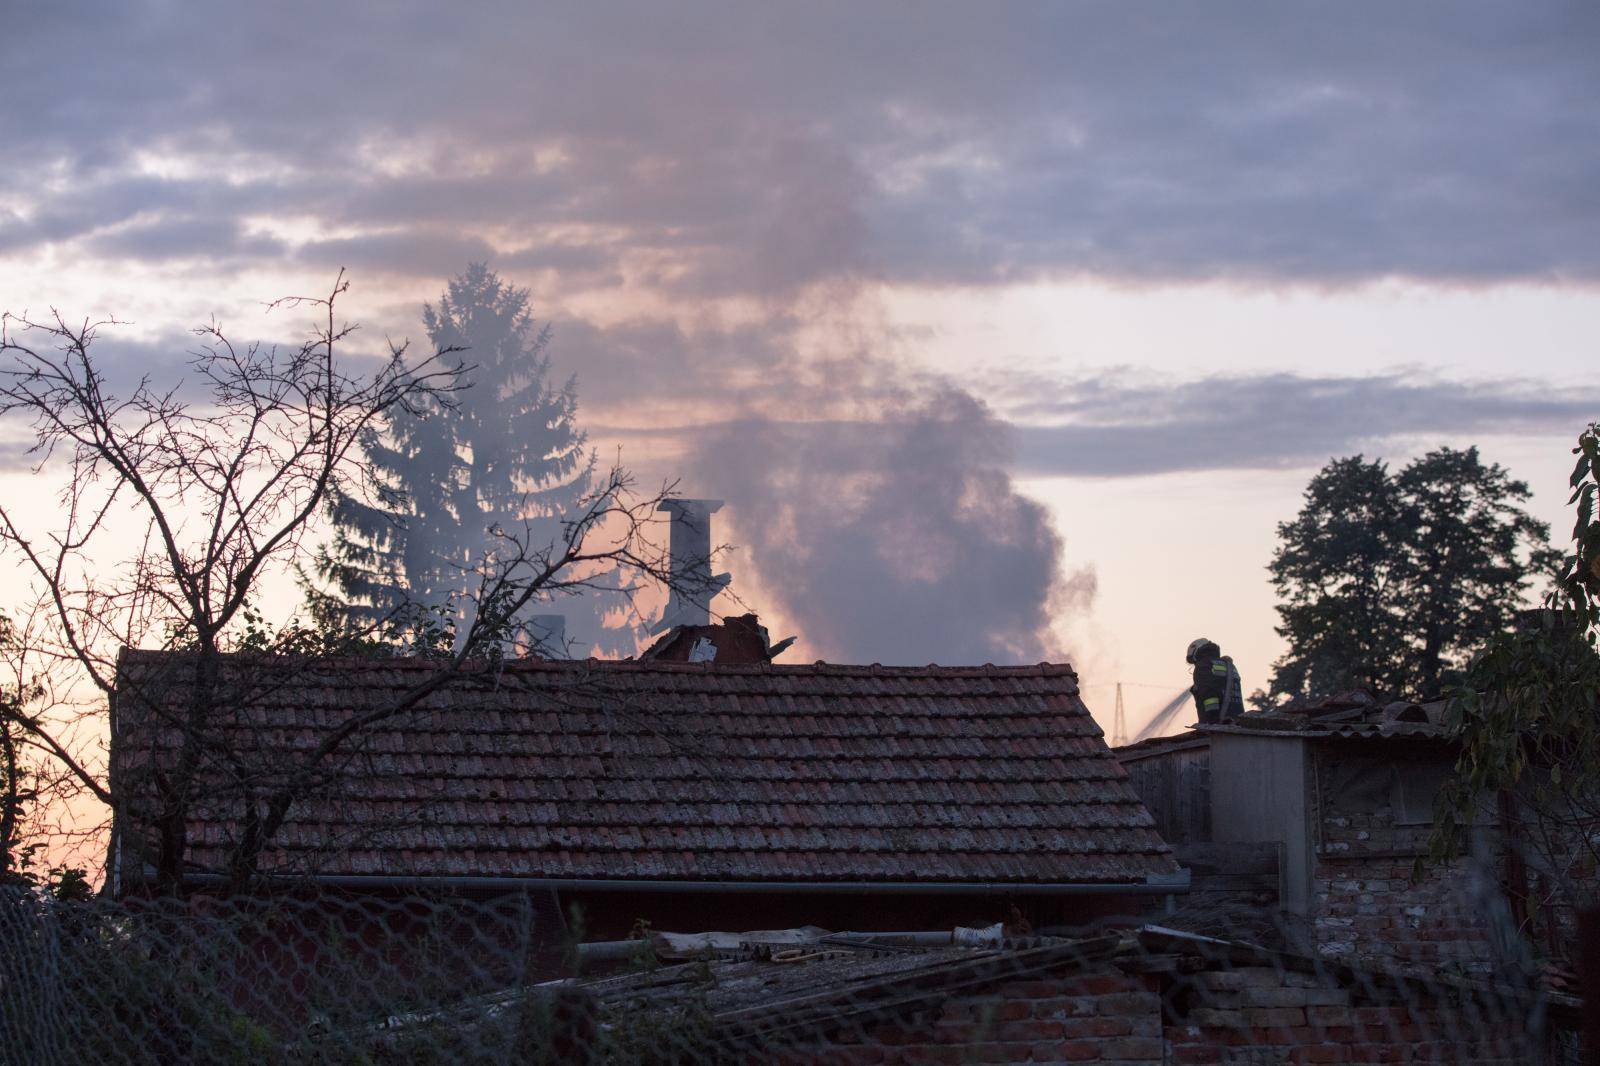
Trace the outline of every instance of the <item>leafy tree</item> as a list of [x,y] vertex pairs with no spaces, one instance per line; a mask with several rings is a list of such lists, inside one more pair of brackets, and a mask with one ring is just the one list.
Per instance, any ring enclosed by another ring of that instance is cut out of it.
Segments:
[[1464,681],[1452,694],[1447,720],[1449,734],[1461,747],[1454,774],[1438,795],[1429,858],[1437,863],[1459,855],[1486,805],[1493,808],[1507,846],[1505,878],[1516,914],[1528,932],[1542,924],[1546,943],[1558,950],[1569,941],[1575,910],[1593,905],[1600,894],[1600,706],[1600,522],[1595,521],[1596,475],[1600,470],[1600,424],[1591,423],[1573,448],[1578,457],[1570,481],[1576,513],[1570,548],[1557,570],[1558,580],[1538,623],[1491,637],[1466,670]]
[[1460,451],[1442,447],[1413,461],[1396,477],[1404,535],[1397,589],[1404,593],[1403,611],[1408,647],[1404,690],[1432,697],[1443,693],[1447,678],[1460,679],[1459,670],[1489,637],[1508,631],[1535,575],[1552,569],[1556,559],[1548,544],[1549,528],[1522,509],[1532,494],[1525,482],[1511,479],[1502,466],[1482,463],[1476,447]]
[[1384,463],[1357,456],[1332,461],[1310,480],[1299,516],[1278,526],[1280,543],[1269,569],[1280,600],[1278,633],[1289,641],[1290,651],[1274,665],[1271,696],[1334,692],[1359,687],[1382,689],[1399,673],[1402,638],[1394,612],[1396,563],[1401,553],[1401,504],[1397,488]]
[[1522,604],[1533,575],[1552,562],[1547,528],[1522,509],[1531,491],[1497,464],[1485,464],[1476,449],[1437,448],[1392,475],[1383,461],[1369,462],[1359,456],[1331,461],[1309,483],[1301,513],[1278,527],[1280,543],[1268,568],[1280,599],[1278,631],[1290,648],[1276,664],[1265,703],[1275,698],[1320,695],[1356,687],[1393,695],[1437,696],[1488,636],[1507,630]]
[[[361,440],[367,463],[365,493],[334,492],[329,506],[336,533],[316,566],[333,591],[307,590],[320,619],[365,628],[403,618],[411,629],[417,621],[461,631],[467,622],[469,577],[502,550],[501,531],[526,529],[534,540],[553,541],[593,487],[596,461],[577,422],[576,377],[551,384],[550,326],[536,327],[525,290],[511,287],[483,264],[473,264],[449,283],[437,305],[425,305],[423,321],[436,348],[456,353],[461,390],[391,409]],[[547,604],[530,603],[508,638],[536,643],[542,634],[527,624]]]

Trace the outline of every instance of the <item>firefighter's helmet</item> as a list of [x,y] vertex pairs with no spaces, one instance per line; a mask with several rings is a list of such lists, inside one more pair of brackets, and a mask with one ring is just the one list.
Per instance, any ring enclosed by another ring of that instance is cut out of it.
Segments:
[[1211,657],[1216,657],[1220,652],[1220,648],[1211,640],[1202,637],[1194,640],[1189,644],[1186,653],[1186,663],[1193,664],[1203,651],[1208,647],[1215,649]]

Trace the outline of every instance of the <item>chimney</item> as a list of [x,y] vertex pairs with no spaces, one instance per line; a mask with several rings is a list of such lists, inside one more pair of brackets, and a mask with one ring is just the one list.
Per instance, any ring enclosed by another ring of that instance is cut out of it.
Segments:
[[686,625],[708,625],[710,621],[709,603],[731,580],[730,574],[711,574],[710,516],[722,507],[723,500],[670,499],[659,504],[657,509],[672,514],[669,536],[669,577],[671,585],[668,605],[663,616],[651,631],[659,632]]

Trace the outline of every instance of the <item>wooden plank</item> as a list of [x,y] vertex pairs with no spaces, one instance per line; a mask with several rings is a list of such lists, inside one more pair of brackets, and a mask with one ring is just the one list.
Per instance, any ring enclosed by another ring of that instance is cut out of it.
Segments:
[[1277,875],[1279,867],[1277,843],[1229,843],[1191,842],[1174,846],[1174,852],[1181,866],[1188,867],[1198,875]]

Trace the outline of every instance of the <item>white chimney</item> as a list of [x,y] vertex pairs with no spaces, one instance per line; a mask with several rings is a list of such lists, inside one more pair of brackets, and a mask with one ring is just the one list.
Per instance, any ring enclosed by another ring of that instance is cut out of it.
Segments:
[[658,632],[685,625],[708,625],[710,621],[710,601],[732,580],[729,574],[712,575],[711,568],[710,516],[723,506],[722,500],[669,499],[659,504],[657,510],[672,513],[669,537],[669,576],[671,584],[668,605],[662,618],[652,630]]

